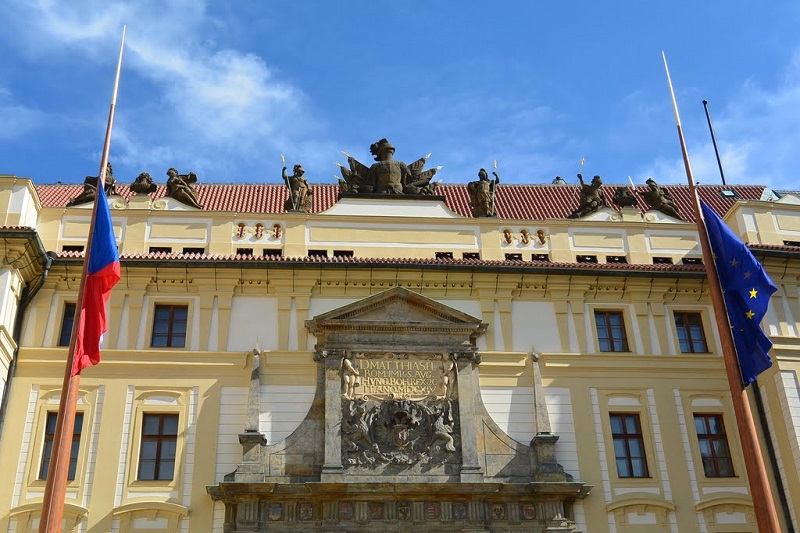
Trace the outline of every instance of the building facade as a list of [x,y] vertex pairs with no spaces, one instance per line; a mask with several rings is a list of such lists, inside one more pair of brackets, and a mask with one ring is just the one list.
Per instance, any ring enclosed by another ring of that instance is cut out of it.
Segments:
[[[628,205],[600,189],[606,204],[574,216],[584,190],[570,185],[501,185],[491,188],[491,204],[474,217],[467,185],[440,186],[433,194],[380,195],[312,185],[308,211],[286,208],[292,198],[284,185],[197,184],[197,207],[168,195],[165,186],[137,194],[124,185],[108,197],[121,257],[122,279],[112,292],[101,364],[83,371],[65,507],[65,531],[97,532],[386,531],[756,532],[752,503],[686,186],[667,186],[680,218],[657,209],[637,190]],[[24,177],[0,176],[3,248],[0,275],[0,369],[3,393],[0,475],[0,532],[36,532],[92,204],[66,205],[82,191],[78,185],[35,185]],[[700,194],[750,246],[778,287],[763,327],[774,343],[772,368],[760,376],[750,396],[783,527],[797,531],[800,512],[800,339],[800,197],[754,186],[700,187]]]

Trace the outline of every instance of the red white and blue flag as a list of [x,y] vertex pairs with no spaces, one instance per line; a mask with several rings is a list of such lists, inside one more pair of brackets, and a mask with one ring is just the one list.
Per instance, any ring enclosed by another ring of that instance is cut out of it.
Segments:
[[107,330],[106,304],[109,298],[111,289],[121,278],[119,256],[110,213],[103,186],[98,183],[96,216],[92,230],[93,234],[85,285],[83,303],[80,311],[79,328],[77,334],[71,375],[76,376],[86,367],[96,365],[100,360],[100,344],[102,336]]

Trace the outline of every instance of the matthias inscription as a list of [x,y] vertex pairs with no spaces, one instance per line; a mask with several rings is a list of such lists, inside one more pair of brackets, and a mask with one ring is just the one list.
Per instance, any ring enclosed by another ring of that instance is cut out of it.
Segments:
[[346,355],[342,360],[342,394],[345,399],[448,399],[452,398],[455,379],[455,364],[448,354],[397,354],[393,353],[377,354],[356,353]]

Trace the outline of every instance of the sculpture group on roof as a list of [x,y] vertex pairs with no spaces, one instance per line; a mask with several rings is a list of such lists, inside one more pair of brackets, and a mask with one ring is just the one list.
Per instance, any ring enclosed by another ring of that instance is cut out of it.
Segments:
[[[345,152],[349,167],[340,166],[342,178],[338,178],[340,193],[351,194],[426,196],[435,195],[438,183],[430,181],[441,167],[423,170],[429,154],[408,165],[394,159],[395,148],[385,137],[369,146],[376,162],[368,167]],[[646,181],[647,189],[640,191],[633,187],[617,187],[611,202],[618,208],[637,206],[639,195],[649,207],[675,219],[685,220],[669,191],[650,178]],[[495,217],[497,194],[500,179],[497,172],[492,172],[494,179],[490,179],[486,170],[482,167],[478,173],[478,180],[467,183],[472,217]],[[288,212],[310,213],[313,202],[313,190],[305,177],[305,171],[302,165],[296,163],[290,176],[285,165],[282,170],[282,178],[289,192],[283,207]],[[597,174],[586,184],[581,173],[577,174],[580,185],[577,207],[566,217],[570,219],[582,218],[610,206],[602,190],[603,180]],[[196,209],[203,209],[203,205],[199,203],[196,185],[198,178],[195,173],[181,174],[173,167],[167,171],[166,191],[164,195]],[[84,180],[82,193],[68,201],[67,207],[95,201],[98,176],[87,176]],[[154,194],[157,190],[157,185],[148,173],[142,172],[137,177],[129,189],[136,194]],[[111,164],[107,163],[104,192],[108,195],[118,194]],[[558,176],[551,182],[555,185],[566,185],[565,180]],[[503,197],[513,202],[513,197]]]
[[349,168],[339,165],[343,179],[339,179],[340,191],[346,193],[365,193],[395,195],[434,195],[438,183],[430,183],[438,168],[423,171],[424,166],[430,154],[419,159],[409,165],[393,159],[395,148],[385,137],[369,146],[376,163],[368,167],[346,153]]

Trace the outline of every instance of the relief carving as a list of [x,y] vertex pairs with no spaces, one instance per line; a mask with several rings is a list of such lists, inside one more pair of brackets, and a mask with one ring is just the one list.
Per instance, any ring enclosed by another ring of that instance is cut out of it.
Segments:
[[407,399],[382,401],[358,399],[354,400],[344,399],[343,404],[343,465],[348,466],[375,466],[388,464],[411,465],[418,463],[440,464],[459,461],[456,444],[458,415],[456,402],[449,400],[412,401]]

